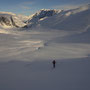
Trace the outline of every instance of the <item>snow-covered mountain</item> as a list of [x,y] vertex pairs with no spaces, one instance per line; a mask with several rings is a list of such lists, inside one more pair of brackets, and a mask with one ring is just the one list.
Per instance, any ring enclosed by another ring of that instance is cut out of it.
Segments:
[[27,22],[27,21],[30,17],[31,16],[26,16],[24,15],[20,14],[16,16],[22,21],[25,22]]
[[0,12],[0,26],[8,28],[6,27],[20,27],[32,29],[33,28],[38,28],[36,27],[47,29],[47,28],[50,29],[65,30],[77,31],[79,30],[83,31],[87,30],[90,26],[90,4],[86,4],[88,5],[81,6],[75,9],[68,10],[64,11],[66,10],[58,10],[52,9],[54,10],[47,9],[43,9],[36,13],[30,16],[17,15],[9,12]]
[[27,26],[25,27],[35,27],[40,21],[44,20],[49,17],[54,16],[61,12],[63,10],[56,10],[52,9],[54,10],[46,9],[41,9],[40,11],[32,15],[28,21],[27,22]]
[[90,4],[84,6],[82,6],[78,8],[65,11],[63,10],[41,10],[32,16],[32,18],[30,18],[27,22],[26,28],[27,27],[33,27],[31,28],[35,27],[33,28],[37,27],[48,28],[52,29],[65,30],[76,30],[74,31],[79,30],[86,30],[90,24]]
[[9,12],[0,12],[0,27],[6,28],[15,27],[22,27],[26,25],[19,17],[20,16],[15,16],[17,15]]

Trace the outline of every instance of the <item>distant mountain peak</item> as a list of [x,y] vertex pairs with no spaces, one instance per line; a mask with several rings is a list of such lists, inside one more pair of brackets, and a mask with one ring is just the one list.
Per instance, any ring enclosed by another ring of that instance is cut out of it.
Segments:
[[51,17],[60,13],[62,10],[50,9],[42,9],[40,10],[34,14],[33,13],[32,17],[26,22],[29,23],[30,27],[34,25],[41,20],[43,20],[49,17]]
[[78,7],[75,9],[65,10],[64,12],[64,10],[48,9],[42,9],[37,12],[34,14],[30,16],[17,15],[13,13],[9,12],[0,12],[0,25],[1,27],[6,25],[7,26],[14,27],[12,26],[17,27],[21,27],[34,28],[38,27],[45,28],[49,28],[66,30],[69,29],[67,30],[72,30],[85,29],[89,24],[90,26],[90,4],[86,4],[88,5],[85,5]]
[[20,19],[16,14],[9,12],[0,12],[0,26],[4,28],[18,27],[24,27],[22,26],[27,25],[21,20]]
[[52,16],[61,12],[61,10],[49,9],[42,9],[40,10],[34,14],[33,14],[32,18],[37,18],[42,19],[40,18],[48,17]]

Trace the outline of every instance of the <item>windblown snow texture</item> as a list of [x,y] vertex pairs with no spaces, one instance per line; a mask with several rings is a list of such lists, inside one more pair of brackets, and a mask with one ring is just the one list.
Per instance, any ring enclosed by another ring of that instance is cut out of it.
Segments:
[[[16,15],[12,13],[8,12],[0,12],[0,90],[90,90],[90,6],[88,3],[88,5],[80,7],[76,9],[64,11],[65,10],[41,10],[35,14],[31,16],[28,16]],[[52,61],[55,60],[56,62],[56,67],[53,69]]]

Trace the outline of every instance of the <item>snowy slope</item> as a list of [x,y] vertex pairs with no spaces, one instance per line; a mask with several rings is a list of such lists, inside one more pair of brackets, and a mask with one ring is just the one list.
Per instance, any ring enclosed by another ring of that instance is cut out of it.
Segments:
[[35,22],[39,20],[44,19],[46,17],[50,17],[59,13],[61,11],[55,10],[45,9],[41,9],[41,10],[33,15],[32,18],[31,17],[28,21],[28,23],[31,22]]
[[0,26],[4,28],[17,27],[22,27],[26,25],[19,17],[12,13],[8,12],[0,12]]
[[[50,12],[46,10],[46,11],[43,11],[37,13],[27,22],[30,23],[26,26],[31,27],[39,27],[52,29],[65,30],[72,30],[76,31],[81,30],[83,31],[87,29],[86,28],[90,25],[90,4],[84,6],[82,6],[78,8],[70,10],[65,11],[63,10],[56,11],[56,13],[53,11],[54,12],[54,15],[52,15],[53,13],[49,13]],[[50,15],[48,18],[48,14]],[[44,12],[44,13],[45,14],[41,14],[43,13]],[[45,13],[45,12],[47,12],[47,14]]]
[[[0,36],[0,90],[90,90],[90,42],[89,34],[88,38],[88,42],[86,44],[85,41],[80,42],[76,42],[74,38],[73,41],[69,42],[66,42],[71,38],[73,38],[73,35],[70,31],[64,31],[58,30],[60,31],[55,30],[51,31],[46,31],[42,30],[42,31],[36,30],[34,30],[30,31],[19,31],[7,33],[1,33]],[[52,67],[52,60],[55,59],[57,63],[56,62],[56,67],[54,70]],[[81,40],[81,38],[78,38],[78,40]],[[63,42],[57,42],[58,40]],[[74,37],[76,36],[77,38],[77,33]],[[82,33],[82,37],[84,36]],[[64,42],[64,38],[65,36],[65,40]],[[86,34],[86,36],[88,32],[89,33],[88,31]],[[71,36],[70,37],[70,38],[67,37]]]
[[88,8],[84,7],[86,8],[82,7],[81,7],[77,9],[66,11],[63,12],[63,13],[56,15],[58,16],[54,16],[52,17],[47,19],[40,22],[39,21],[39,26],[40,24],[42,28],[43,27],[46,28],[44,27],[48,28],[48,27],[53,29],[66,30],[75,30],[73,31],[81,30],[85,30],[88,26],[89,24],[90,26],[90,7],[89,9],[90,5],[88,6],[86,7]]
[[17,16],[21,21],[26,22],[30,17],[31,16],[27,16],[20,14],[17,15]]
[[39,23],[37,22],[39,22],[49,17],[56,15],[62,11],[63,10],[55,10],[45,9],[41,9],[40,11],[32,15],[30,18],[27,22],[27,27],[31,27],[29,28],[34,27]]
[[86,58],[82,59],[82,58],[80,59],[66,60],[58,61],[58,63],[56,69],[53,70],[52,67],[52,65],[50,61],[44,61],[28,62],[23,61],[25,62],[16,61],[4,63],[0,63],[0,68],[3,68],[1,69],[0,70],[1,74],[0,75],[0,89],[3,90],[35,90],[90,90],[90,84],[89,86],[90,80],[90,69],[89,71],[90,65],[90,58]]

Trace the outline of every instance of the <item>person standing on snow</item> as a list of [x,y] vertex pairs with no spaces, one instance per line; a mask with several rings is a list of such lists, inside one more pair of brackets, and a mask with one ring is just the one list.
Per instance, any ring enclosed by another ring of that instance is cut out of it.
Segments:
[[53,68],[55,68],[56,64],[55,66],[56,62],[55,60],[52,61],[53,65]]

